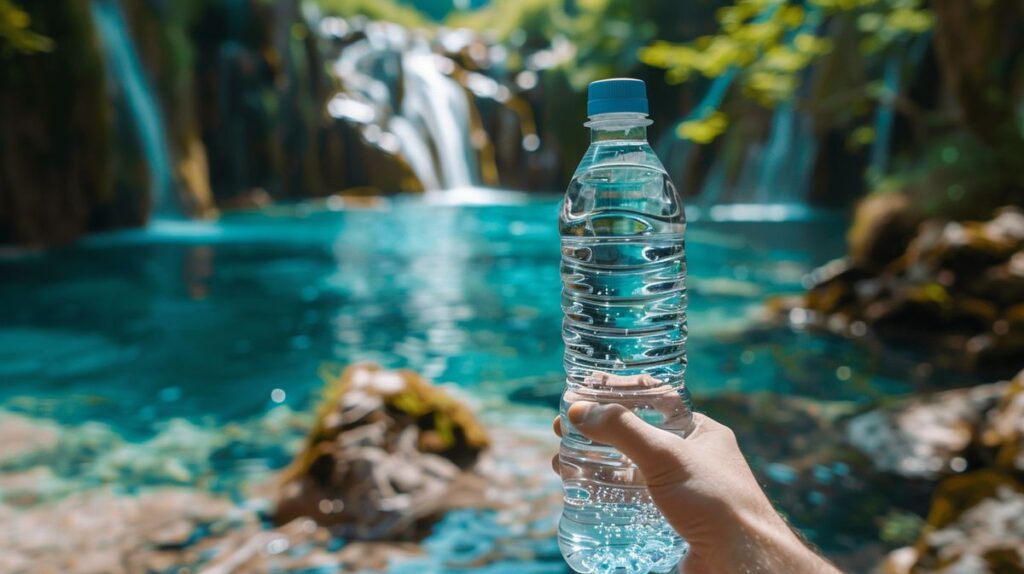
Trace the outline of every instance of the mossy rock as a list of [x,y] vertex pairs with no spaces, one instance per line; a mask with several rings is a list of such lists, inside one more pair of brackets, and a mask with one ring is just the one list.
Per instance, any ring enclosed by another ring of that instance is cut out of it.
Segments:
[[925,529],[914,548],[918,557],[909,571],[915,573],[938,572],[989,572],[1001,574],[1013,574],[1024,573],[1024,554],[1021,550],[1024,537],[1024,484],[1013,475],[992,469],[984,469],[972,473],[948,478],[941,483],[936,491]]
[[999,469],[1024,476],[1024,370],[1012,382],[1006,393],[995,408],[989,413],[978,439],[984,447],[995,450],[994,465]]
[[467,501],[483,499],[473,494],[481,482],[468,472],[491,441],[469,408],[413,371],[388,371],[373,363],[354,364],[341,372],[325,368],[327,388],[314,425],[301,452],[284,474],[274,520],[281,525],[301,516],[310,517],[344,538],[366,540],[417,540],[428,534],[431,524],[454,506],[453,494],[458,493],[459,506],[473,505]]
[[1009,488],[1015,491],[1024,492],[1024,485],[1011,475],[997,470],[983,469],[971,473],[949,477],[941,482],[935,493],[932,505],[927,518],[927,526],[933,529],[941,529],[953,523],[966,511],[986,499],[994,497],[1000,488]]
[[328,380],[327,387],[309,443],[331,440],[356,425],[338,424],[339,420],[333,416],[346,395],[361,393],[382,398],[385,411],[402,422],[415,425],[420,431],[419,450],[443,456],[463,468],[468,467],[482,450],[490,445],[486,431],[469,408],[442,389],[411,370],[389,371],[374,363],[357,363],[346,368],[338,375],[327,366],[321,374]]
[[848,232],[847,237],[851,259],[857,266],[872,270],[879,270],[902,255],[915,234],[923,217],[907,196],[899,193],[888,193],[869,196],[860,202],[856,208],[853,222]]
[[[850,236],[850,256],[830,262],[810,274],[812,285],[801,298],[769,301],[768,310],[772,316],[826,328],[843,335],[863,336],[867,333],[893,341],[911,343],[917,350],[924,346],[944,355],[935,357],[937,362],[991,376],[1005,377],[1024,367],[1024,280],[1024,213],[1014,205],[997,209],[988,220],[965,221],[927,220],[916,226],[916,233],[909,242],[898,239],[899,232],[886,226],[906,228],[913,217],[902,212],[910,208],[898,197],[882,196],[862,204]],[[880,254],[875,250],[899,244],[902,255]],[[812,313],[791,314],[792,310],[804,310]]]

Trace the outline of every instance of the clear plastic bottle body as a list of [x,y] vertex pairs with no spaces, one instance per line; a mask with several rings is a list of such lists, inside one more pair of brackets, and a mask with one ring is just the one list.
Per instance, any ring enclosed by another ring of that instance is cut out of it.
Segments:
[[673,570],[688,548],[652,504],[639,469],[612,448],[590,441],[571,426],[564,412],[578,400],[622,404],[652,424],[685,436],[692,427],[691,403],[684,379],[686,360],[685,216],[680,197],[646,139],[646,115],[631,113],[596,116],[587,125],[592,128],[592,142],[566,192],[560,215],[566,384],[561,403],[563,437],[560,454],[565,506],[559,526],[559,545],[570,567],[584,574],[667,572]]

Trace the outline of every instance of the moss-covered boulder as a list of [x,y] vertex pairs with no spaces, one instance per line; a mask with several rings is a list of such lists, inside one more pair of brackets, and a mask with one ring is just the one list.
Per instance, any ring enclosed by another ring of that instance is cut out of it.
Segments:
[[311,517],[340,537],[362,540],[417,540],[429,532],[430,525],[446,511],[472,498],[468,472],[489,442],[488,436],[469,408],[438,387],[411,371],[388,371],[369,363],[352,365],[339,375],[330,374],[327,389],[314,428],[290,468],[284,474],[275,516],[276,523],[284,524],[300,516]]
[[847,234],[851,261],[860,268],[873,271],[879,270],[902,255],[910,241],[915,235],[922,218],[919,212],[906,195],[899,193],[888,193],[868,196],[857,205],[853,224]]
[[894,202],[874,202],[858,211],[850,236],[851,256],[826,265],[810,276],[813,284],[802,298],[775,301],[774,308],[785,316],[795,307],[809,311],[799,315],[815,324],[846,334],[866,334],[870,328],[874,334],[887,338],[912,340],[919,345],[922,340],[946,354],[946,364],[1000,376],[1014,373],[1024,367],[1024,269],[1024,212],[1013,205],[997,210],[989,220],[973,221],[928,220],[920,224],[909,242],[900,238],[914,218],[904,212],[907,208],[901,201]]

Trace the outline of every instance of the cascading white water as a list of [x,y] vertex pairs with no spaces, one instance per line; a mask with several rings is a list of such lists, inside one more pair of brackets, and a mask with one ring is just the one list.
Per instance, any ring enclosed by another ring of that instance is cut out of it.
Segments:
[[459,188],[471,186],[473,182],[470,167],[472,161],[468,122],[469,108],[465,92],[455,81],[441,73],[438,67],[437,57],[425,49],[405,53],[402,60],[404,75],[404,98],[402,104],[402,115],[425,127],[436,152],[445,188]]
[[[475,157],[471,143],[469,122],[470,106],[467,95],[461,85],[445,73],[445,64],[452,66],[451,62],[435,54],[426,41],[393,24],[368,23],[363,31],[366,37],[350,44],[342,50],[334,65],[335,74],[343,81],[346,93],[335,98],[336,104],[327,108],[334,116],[365,124],[374,123],[394,135],[398,150],[427,190],[470,188],[475,182]],[[357,110],[359,105],[369,106],[374,113],[348,113]],[[358,104],[351,103],[354,96],[360,100]]]
[[98,30],[110,80],[121,92],[131,114],[138,139],[147,163],[153,203],[152,214],[170,218],[179,213],[179,208],[172,195],[172,174],[163,121],[158,103],[147,82],[119,4],[117,0],[92,0],[91,13]]
[[434,161],[427,143],[421,132],[417,130],[405,116],[395,115],[388,121],[388,129],[398,137],[401,152],[420,181],[427,190],[441,189],[442,187]]
[[776,107],[773,114],[769,137],[761,151],[760,166],[753,162],[749,168],[756,169],[756,184],[753,188],[754,193],[753,202],[760,203],[803,203],[808,195],[810,175],[817,150],[817,144],[813,134],[811,118],[804,114],[797,113],[793,102],[786,102]]
[[[717,155],[706,176],[694,202],[698,207],[707,208],[722,204],[731,204],[779,206],[801,206],[806,204],[810,185],[810,178],[818,150],[811,116],[797,110],[794,102],[790,100],[777,105],[772,113],[770,132],[766,141],[746,146],[738,174],[732,178],[734,159],[724,152]],[[730,88],[738,76],[738,68],[731,68],[713,80],[703,99],[687,119],[701,118],[720,108]],[[695,144],[688,141],[679,142],[671,130],[659,147],[671,167],[684,170]],[[817,19],[809,17],[800,29],[789,34],[787,41],[792,42],[799,33],[807,31]],[[771,16],[775,10],[769,10],[758,18],[763,19]],[[676,143],[680,143],[678,152],[675,148]]]
[[779,105],[773,112],[768,138],[762,143],[752,144],[746,149],[739,174],[731,180],[727,174],[727,158],[717,157],[704,181],[696,202],[699,206],[706,207],[721,204],[757,204],[768,205],[801,204],[806,202],[810,185],[810,177],[817,151],[817,142],[814,137],[811,117],[798,112],[792,103],[788,102]]

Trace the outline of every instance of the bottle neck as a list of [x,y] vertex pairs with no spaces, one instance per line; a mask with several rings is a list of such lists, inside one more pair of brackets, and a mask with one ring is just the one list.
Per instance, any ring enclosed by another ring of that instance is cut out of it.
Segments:
[[628,141],[640,143],[647,143],[647,127],[653,122],[643,113],[609,113],[592,116],[584,125],[591,129],[591,142],[618,141]]

